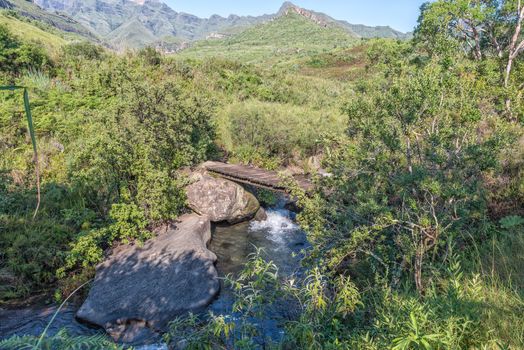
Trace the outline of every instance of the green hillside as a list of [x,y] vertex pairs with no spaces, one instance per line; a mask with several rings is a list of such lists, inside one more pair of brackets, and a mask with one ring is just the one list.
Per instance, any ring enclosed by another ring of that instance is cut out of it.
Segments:
[[308,19],[293,13],[289,13],[272,21],[252,27],[240,33],[229,38],[218,40],[208,40],[196,43],[189,49],[182,52],[178,56],[195,58],[214,57],[219,57],[249,62],[269,61],[276,63],[310,55],[338,48],[353,46],[358,40],[342,28],[334,25],[324,26],[319,25]]
[[[124,24],[111,33],[111,37],[106,38],[107,42],[111,44],[115,49],[136,48],[145,47],[156,41],[156,39],[139,20],[134,20]],[[123,43],[127,43],[123,47],[122,46]]]
[[[233,14],[226,17],[214,15],[208,18],[202,18],[186,13],[176,11],[162,1],[106,0],[34,0],[35,3],[54,14],[63,12],[87,28],[117,49],[138,48],[161,45],[168,52],[181,49],[189,43],[223,35],[231,35],[258,25],[264,24],[290,13],[298,14],[324,26],[332,26],[343,30],[350,35],[361,38],[373,38],[377,37],[394,38],[405,38],[404,34],[386,26],[374,27],[349,23],[345,21],[336,20],[326,14],[299,7],[290,2],[285,2],[277,13],[258,16],[238,16]],[[166,39],[170,37],[175,39]]]
[[62,37],[48,31],[46,31],[32,23],[10,16],[5,12],[0,12],[0,24],[5,26],[16,36],[25,40],[40,44],[50,51],[56,51],[63,45],[67,43],[67,40]]
[[95,35],[81,24],[65,14],[56,12],[49,12],[39,7],[31,1],[21,0],[4,0],[4,2],[0,4],[0,8],[8,9],[12,13],[20,17],[34,22],[33,24],[46,31],[54,32],[60,36],[64,36],[67,38],[80,38],[87,39],[91,41],[98,41]]

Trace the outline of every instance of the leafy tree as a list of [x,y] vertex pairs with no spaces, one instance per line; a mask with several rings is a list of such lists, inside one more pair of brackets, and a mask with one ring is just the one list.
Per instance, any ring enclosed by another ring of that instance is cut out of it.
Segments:
[[511,118],[516,119],[511,106],[511,90],[523,91],[524,86],[517,84],[512,84],[511,77],[515,65],[515,61],[524,50],[524,41],[522,25],[524,18],[524,4],[519,0],[439,0],[434,2],[423,4],[422,10],[415,36],[417,41],[421,43],[434,55],[449,54],[460,47],[467,54],[471,53],[476,60],[480,60],[485,57],[494,56],[498,58],[501,66],[500,84],[505,90],[505,107]]
[[329,150],[330,156],[325,160],[334,177],[325,180],[329,195],[325,199],[327,207],[320,215],[327,219],[327,223],[319,227],[320,246],[329,251],[332,267],[336,269],[354,255],[367,257],[375,261],[395,286],[399,274],[406,269],[411,270],[417,289],[424,292],[423,271],[427,259],[435,262],[451,239],[459,237],[461,232],[481,223],[486,214],[486,197],[482,182],[482,173],[497,169],[497,151],[504,143],[495,130],[491,137],[480,138],[472,132],[483,118],[475,102],[475,79],[464,79],[460,66],[450,70],[433,61],[418,70],[407,66],[384,85],[369,85],[360,97],[347,105],[346,110],[350,119],[347,131],[348,138],[340,140],[338,146]]

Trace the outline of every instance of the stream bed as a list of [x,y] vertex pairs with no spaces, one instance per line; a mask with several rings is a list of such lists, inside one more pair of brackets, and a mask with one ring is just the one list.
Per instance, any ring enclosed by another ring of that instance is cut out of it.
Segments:
[[[294,222],[294,213],[281,208],[267,209],[267,220],[258,222],[254,221],[232,225],[214,225],[212,239],[208,248],[217,255],[218,260],[216,265],[220,278],[230,274],[236,275],[242,270],[250,255],[261,247],[263,259],[273,261],[279,270],[279,276],[289,276],[303,272],[300,266],[301,253],[308,245],[305,235]],[[41,305],[15,310],[0,310],[0,339],[7,338],[14,335],[28,335],[39,336],[47,325],[56,310],[56,306],[47,306]],[[74,317],[77,307],[69,305],[58,314],[48,331],[48,335],[53,335],[63,328],[67,329],[69,335],[91,335],[100,334],[101,330],[91,328],[76,321]],[[221,291],[217,298],[207,309],[217,315],[236,317],[230,313],[234,302],[233,294],[221,282]],[[283,336],[283,331],[277,321],[270,316],[266,319],[256,321],[263,337],[278,341]],[[149,344],[136,344],[135,349],[145,350],[168,349],[159,339],[151,339]],[[283,314],[288,310],[281,309]]]

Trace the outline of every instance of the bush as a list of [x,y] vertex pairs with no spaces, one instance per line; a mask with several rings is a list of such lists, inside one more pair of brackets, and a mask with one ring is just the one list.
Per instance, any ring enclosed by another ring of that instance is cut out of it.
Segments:
[[295,157],[300,158],[315,155],[319,151],[321,140],[327,134],[336,133],[341,119],[336,113],[326,113],[311,111],[307,109],[288,105],[279,105],[254,101],[249,101],[244,103],[232,105],[226,111],[221,127],[221,138],[226,147],[237,157],[250,163],[258,157],[283,159],[284,163],[289,161]]
[[0,72],[6,72],[14,75],[18,74],[24,70],[31,69],[41,69],[49,65],[49,60],[42,48],[30,43],[23,43],[11,34],[6,26],[0,24]]
[[79,60],[81,59],[94,60],[98,60],[102,59],[104,54],[104,50],[101,46],[93,44],[84,40],[83,42],[78,42],[72,43],[67,45],[62,48],[62,55],[64,59],[75,59]]
[[[106,53],[100,56],[97,48],[83,44],[66,48],[64,53],[75,58],[65,62],[56,76],[34,71],[23,76],[24,82],[31,85],[32,103],[42,166],[42,207],[36,220],[30,221],[30,211],[34,210],[33,167],[30,144],[24,137],[25,131],[15,96],[8,94],[0,108],[1,148],[3,156],[0,165],[2,172],[9,174],[2,177],[0,211],[1,233],[1,248],[0,267],[17,278],[5,296],[12,297],[27,293],[31,288],[41,288],[56,282],[56,275],[82,283],[77,277],[88,278],[96,264],[103,258],[105,250],[117,242],[139,242],[151,237],[151,228],[165,221],[174,220],[185,208],[184,178],[177,172],[180,168],[193,165],[207,159],[215,149],[213,143],[215,136],[213,101],[192,87],[191,78],[172,73],[173,65],[152,66],[140,55],[117,57]],[[25,253],[16,254],[19,248]]]

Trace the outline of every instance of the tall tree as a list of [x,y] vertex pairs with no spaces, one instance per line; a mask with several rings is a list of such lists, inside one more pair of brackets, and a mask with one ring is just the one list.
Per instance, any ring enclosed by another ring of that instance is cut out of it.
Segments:
[[[439,0],[423,5],[418,27],[416,31],[416,40],[425,46],[432,55],[441,55],[455,48],[460,48],[467,54],[478,60],[491,56],[499,58],[503,67],[501,77],[501,84],[506,91],[506,95],[510,95],[511,77],[515,61],[524,49],[524,41],[522,27],[522,23],[524,19],[524,3],[520,0]],[[506,96],[505,101],[506,111],[511,115],[511,99]],[[518,90],[524,86],[516,86]]]

